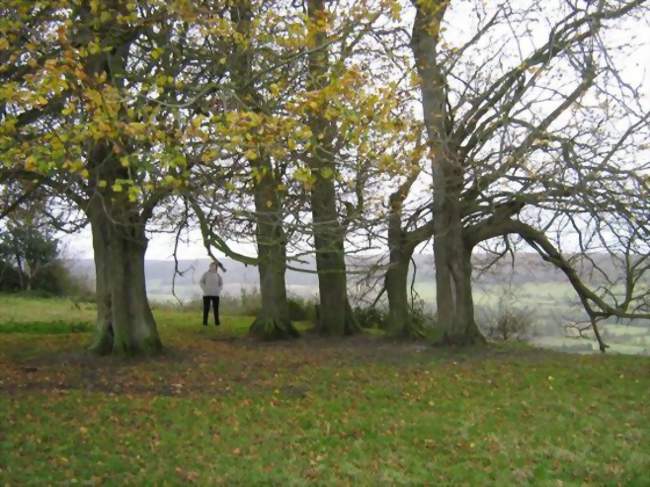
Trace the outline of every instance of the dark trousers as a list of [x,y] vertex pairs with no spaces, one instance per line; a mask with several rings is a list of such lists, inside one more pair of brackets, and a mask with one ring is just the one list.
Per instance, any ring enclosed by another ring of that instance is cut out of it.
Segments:
[[210,308],[210,304],[212,303],[214,318],[215,325],[220,325],[219,316],[219,296],[203,296],[203,324],[207,326],[208,316]]

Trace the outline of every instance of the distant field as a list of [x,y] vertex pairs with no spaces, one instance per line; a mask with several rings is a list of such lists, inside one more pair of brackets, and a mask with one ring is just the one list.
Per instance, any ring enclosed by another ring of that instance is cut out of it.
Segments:
[[0,294],[0,326],[4,323],[49,322],[58,321],[63,321],[78,322],[82,321],[89,322],[94,322],[96,316],[95,305],[90,303],[76,303],[70,299],[43,299],[27,298],[10,295]]
[[[585,319],[584,312],[577,302],[576,294],[568,283],[524,283],[511,287],[507,286],[475,284],[475,304],[479,323],[487,312],[497,313],[500,299],[504,298],[504,302],[509,306],[524,310],[528,313],[533,321],[532,337],[530,341],[533,345],[560,351],[582,353],[599,352],[595,337],[591,340],[564,336],[567,332],[565,325],[571,321]],[[650,320],[637,320],[627,323],[620,323],[610,320],[599,324],[599,328],[610,348],[610,352],[626,354],[650,355]],[[433,302],[435,298],[435,286],[428,283],[416,283],[416,291],[425,302]]]

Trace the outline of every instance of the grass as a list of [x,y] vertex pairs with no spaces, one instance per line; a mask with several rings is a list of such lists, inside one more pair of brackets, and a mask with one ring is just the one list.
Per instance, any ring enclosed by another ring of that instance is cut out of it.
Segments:
[[[86,333],[0,333],[0,485],[80,484],[85,485],[343,485],[650,485],[650,358],[643,357],[558,354],[518,345],[484,347],[466,350],[436,349],[417,342],[396,342],[372,335],[344,339],[305,337],[292,342],[258,343],[243,337],[251,318],[225,316],[221,328],[202,329],[198,312],[161,309],[155,311],[167,353],[158,359],[125,361],[87,356],[81,351],[91,336]],[[35,309],[41,322],[56,321],[68,311],[71,322],[92,318],[92,309],[74,310],[64,301],[1,299],[0,304],[0,330],[9,315],[12,328],[22,321],[33,327]]]

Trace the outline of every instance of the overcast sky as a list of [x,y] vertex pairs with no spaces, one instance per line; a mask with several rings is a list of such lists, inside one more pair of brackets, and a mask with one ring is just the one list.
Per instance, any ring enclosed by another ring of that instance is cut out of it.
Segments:
[[[615,33],[615,39],[622,42],[629,41],[639,46],[634,55],[624,61],[623,66],[625,78],[633,83],[642,85],[642,98],[646,104],[650,103],[650,36],[647,35],[650,21],[645,21],[630,23],[629,28]],[[66,257],[78,259],[92,259],[93,255],[90,228],[80,233],[72,236],[63,236],[64,248],[64,253]],[[458,33],[462,36],[471,35],[467,32],[468,18],[471,13],[469,9],[474,2],[470,1],[458,1],[452,2],[453,8],[446,18],[449,28],[447,32],[452,35],[459,26],[463,26]],[[153,234],[151,236],[146,258],[153,260],[171,260],[174,247],[174,237],[166,234]],[[179,258],[189,260],[207,258],[207,254],[201,240],[198,230],[190,233],[189,241],[179,245]],[[255,246],[232,243],[233,249],[247,255],[256,256]],[[413,16],[408,14],[409,20]]]

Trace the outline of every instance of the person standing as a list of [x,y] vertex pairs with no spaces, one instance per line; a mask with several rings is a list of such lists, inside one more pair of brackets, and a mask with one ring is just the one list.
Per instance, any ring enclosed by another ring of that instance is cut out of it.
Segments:
[[220,326],[219,313],[219,302],[220,296],[223,286],[223,280],[218,271],[219,266],[225,273],[225,268],[217,261],[210,263],[208,271],[203,274],[199,281],[203,294],[203,326],[207,326],[208,316],[212,304],[215,326]]

